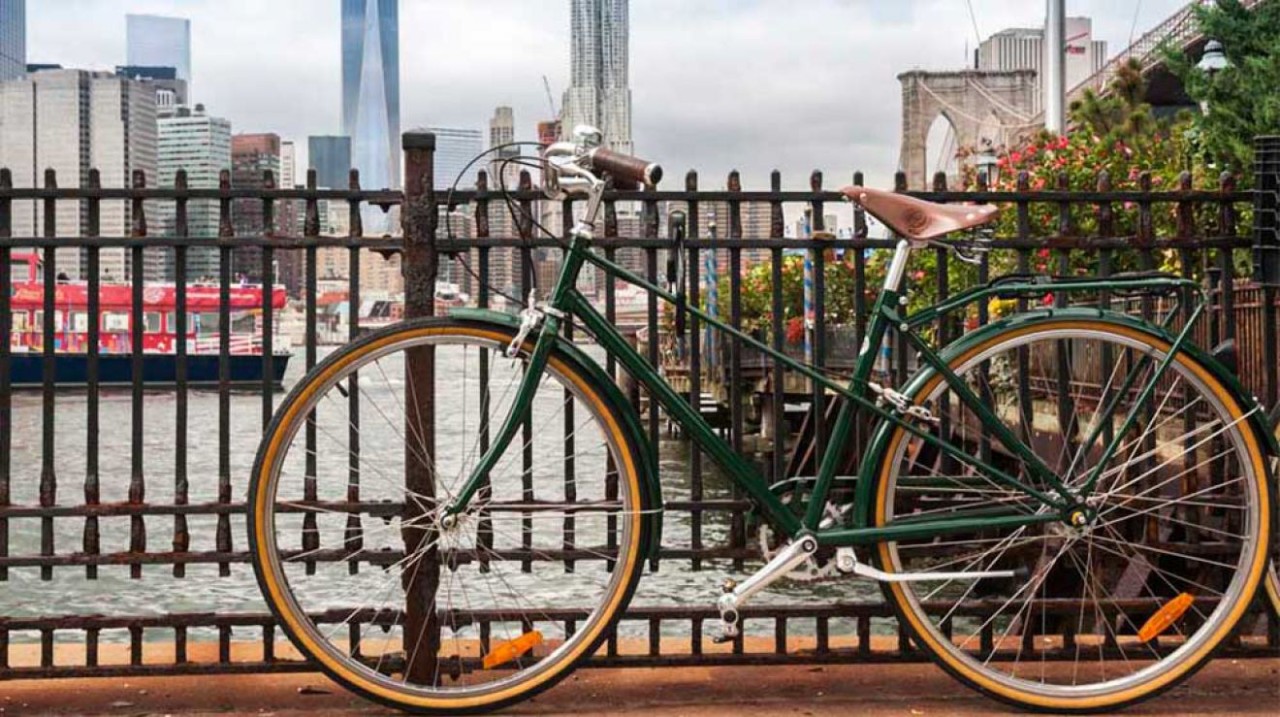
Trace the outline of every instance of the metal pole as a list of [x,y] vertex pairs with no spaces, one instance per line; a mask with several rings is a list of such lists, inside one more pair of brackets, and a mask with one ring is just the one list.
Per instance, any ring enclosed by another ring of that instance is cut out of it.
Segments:
[[1044,126],[1047,131],[1060,135],[1065,129],[1065,0],[1047,0],[1044,39],[1044,56],[1042,66],[1044,101]]
[[[405,185],[402,218],[405,251],[402,269],[404,275],[406,318],[433,317],[438,257],[434,246],[437,211],[433,188],[435,136],[429,133],[406,133],[402,139],[405,163]],[[441,625],[436,602],[440,576],[440,560],[436,549],[430,546],[434,531],[407,527],[401,534],[407,555],[425,550],[414,570],[404,570],[402,581],[405,597],[404,637],[405,679],[420,685],[431,685],[440,673],[437,667]],[[434,452],[434,381],[435,363],[434,346],[419,346],[405,350],[405,436],[419,436],[422,446],[405,444],[405,488],[415,499],[405,499],[405,524],[412,525],[433,502],[435,489],[431,463]]]

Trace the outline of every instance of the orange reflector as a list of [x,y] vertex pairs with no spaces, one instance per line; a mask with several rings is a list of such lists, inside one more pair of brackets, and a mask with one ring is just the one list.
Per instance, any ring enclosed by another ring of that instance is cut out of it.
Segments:
[[1142,626],[1138,633],[1139,640],[1145,643],[1157,637],[1178,620],[1193,604],[1194,596],[1185,592],[1180,594],[1164,605]]
[[483,657],[482,664],[484,669],[490,669],[504,664],[531,650],[535,646],[544,642],[540,631],[534,630],[509,641],[501,643],[493,647],[488,654]]

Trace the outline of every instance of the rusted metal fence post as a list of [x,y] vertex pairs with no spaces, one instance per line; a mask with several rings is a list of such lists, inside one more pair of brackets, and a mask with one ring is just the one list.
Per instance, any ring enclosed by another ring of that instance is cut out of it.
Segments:
[[[405,353],[405,436],[418,437],[423,445],[414,446],[407,440],[405,450],[405,524],[415,526],[401,531],[407,556],[426,548],[425,555],[405,563],[418,567],[405,570],[401,581],[405,591],[404,645],[406,678],[420,684],[428,684],[438,674],[437,663],[441,627],[435,598],[439,587],[440,569],[438,550],[432,545],[434,531],[414,518],[434,505],[435,487],[431,458],[434,454],[435,388],[434,380],[435,362],[434,347],[414,347]],[[434,245],[437,215],[434,191],[434,161],[435,135],[428,133],[406,133],[402,138],[404,152],[405,184],[402,220],[405,250],[402,266],[404,277],[406,319],[433,316],[438,257]]]

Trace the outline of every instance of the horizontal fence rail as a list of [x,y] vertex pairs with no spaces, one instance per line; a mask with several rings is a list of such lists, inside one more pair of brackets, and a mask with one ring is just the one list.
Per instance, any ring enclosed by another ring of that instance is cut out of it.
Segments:
[[[39,187],[17,187],[0,171],[0,335],[26,337],[0,343],[0,655],[0,678],[307,670],[258,597],[245,536],[246,490],[256,444],[285,391],[338,344],[405,315],[432,314],[456,302],[516,312],[532,289],[550,290],[578,202],[547,202],[524,170],[505,193],[483,172],[476,187],[447,193],[433,190],[431,144],[406,140],[407,191],[365,191],[353,171],[348,189],[318,189],[313,171],[302,188],[276,188],[270,173],[257,186],[192,188],[180,172],[170,188],[151,188],[139,173],[128,188],[103,188],[92,171],[81,187],[61,187],[51,171]],[[681,258],[689,300],[772,346],[839,376],[865,330],[890,238],[874,237],[871,222],[814,172],[805,191],[784,190],[776,171],[767,190],[745,190],[736,171],[716,190],[690,171],[681,190],[609,193],[596,251],[659,285]],[[1195,341],[1209,349],[1235,339],[1240,380],[1270,408],[1278,404],[1277,287],[1254,272],[1255,221],[1272,210],[1226,176],[1213,188],[1152,190],[1149,178],[1118,192],[1104,175],[1092,186],[1030,191],[1024,179],[1014,192],[949,191],[943,178],[920,197],[943,202],[996,201],[1007,213],[977,265],[962,264],[944,248],[920,251],[908,272],[909,293],[923,303],[937,303],[1006,272],[1087,273],[1105,278],[1123,270],[1164,268],[1199,282],[1209,306]],[[687,442],[609,357],[598,356],[636,405],[659,459],[666,491],[665,537],[628,613],[591,665],[752,664],[923,660],[872,585],[848,580],[785,586],[743,612],[746,635],[714,646],[707,626],[722,579],[752,569],[760,560],[760,536],[748,500]],[[810,474],[827,441],[835,401],[817,386],[728,336],[716,335],[692,317],[678,336],[670,306],[587,269],[582,288],[731,442],[776,481]],[[1019,299],[1008,305],[982,302],[929,326],[930,341],[940,345],[1035,300]],[[1227,650],[1234,656],[1280,655],[1280,627],[1259,607]],[[118,355],[102,349],[105,286],[127,286],[129,350]],[[1081,298],[1044,296],[1049,305],[1088,302],[1177,324],[1181,308],[1101,293]],[[885,381],[904,383],[915,366],[904,336],[890,333],[878,369]],[[73,389],[59,384],[58,363],[83,320],[83,365]],[[397,556],[334,550],[315,559],[387,566]],[[167,333],[204,335],[149,352],[154,312]],[[249,306],[232,306],[247,287],[280,285],[288,301],[282,308],[265,289]],[[172,375],[162,382],[140,380],[155,355],[171,356]],[[148,308],[155,277],[173,283],[172,308]],[[798,270],[811,282],[807,301],[782,289]],[[83,282],[87,305],[71,307],[60,290]],[[686,218],[687,238],[676,244],[669,220],[678,209]],[[207,209],[216,232],[198,236],[192,216]],[[807,214],[810,236],[794,236],[785,227]],[[847,452],[852,468],[868,427],[861,426]],[[847,229],[838,239],[824,233],[834,212]],[[20,287],[37,292],[35,304],[19,307]],[[32,282],[20,260],[44,260]],[[36,377],[28,386],[14,385],[20,365]],[[217,295],[210,307],[195,302],[206,285]],[[389,510],[350,499],[346,510]],[[124,388],[108,384],[107,371],[127,376]],[[566,337],[584,343],[582,327],[566,326]],[[533,219],[556,236],[532,235]],[[119,236],[103,235],[109,215]],[[288,346],[287,320],[300,341]]]

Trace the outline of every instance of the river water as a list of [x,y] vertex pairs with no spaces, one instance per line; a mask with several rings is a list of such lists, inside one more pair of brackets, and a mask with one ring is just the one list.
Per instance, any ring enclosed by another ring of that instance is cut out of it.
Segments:
[[[151,615],[180,612],[259,613],[266,610],[249,564],[232,564],[229,576],[218,576],[218,565],[190,564],[183,579],[174,579],[172,565],[144,565],[141,579],[131,579],[129,566],[99,566],[97,579],[87,580],[85,567],[58,567],[50,580],[42,580],[39,568],[10,568],[7,582],[0,590],[0,616],[17,617],[82,614]],[[632,605],[712,606],[726,577],[746,577],[732,571],[730,561],[703,561],[703,569],[695,572],[687,560],[662,560],[659,571],[645,573]],[[146,503],[169,504],[174,499],[176,394],[172,391],[147,391],[144,401],[143,473]],[[83,391],[63,391],[56,394],[53,453],[58,505],[83,504],[86,467],[86,401]],[[102,503],[127,501],[131,472],[131,394],[127,389],[102,390],[100,404],[99,471]],[[192,504],[217,500],[219,399],[215,390],[190,390],[188,404],[187,466]],[[13,396],[12,457],[12,503],[19,505],[37,505],[43,451],[41,394],[20,391]],[[250,470],[262,428],[262,398],[260,393],[244,391],[231,394],[230,476],[235,501],[246,495]],[[845,580],[819,584],[781,582],[757,599],[757,604],[824,604],[836,601],[877,599],[880,590],[870,583]],[[666,500],[682,500],[690,498],[689,445],[676,439],[660,443],[660,471]],[[10,556],[40,554],[40,519],[11,519],[9,527]],[[100,518],[101,553],[129,551],[129,517]],[[84,518],[55,519],[55,553],[66,554],[82,551]],[[146,516],[147,550],[158,553],[171,550],[174,520],[169,516]],[[663,545],[674,548],[690,547],[691,525],[689,513],[666,512]],[[192,551],[214,550],[216,517],[195,515],[188,518]],[[703,545],[718,545],[728,541],[728,513],[709,512],[703,518]],[[729,497],[729,481],[708,461],[704,461],[704,489],[706,498]],[[243,517],[232,516],[233,549],[244,550],[247,542]],[[304,369],[301,355],[293,356],[285,377],[286,390],[301,378]],[[771,620],[746,624],[751,632],[772,632]],[[448,366],[441,366],[439,376],[448,376]],[[832,632],[842,631],[838,621],[833,621]],[[792,630],[803,632],[806,626],[798,623]]]

